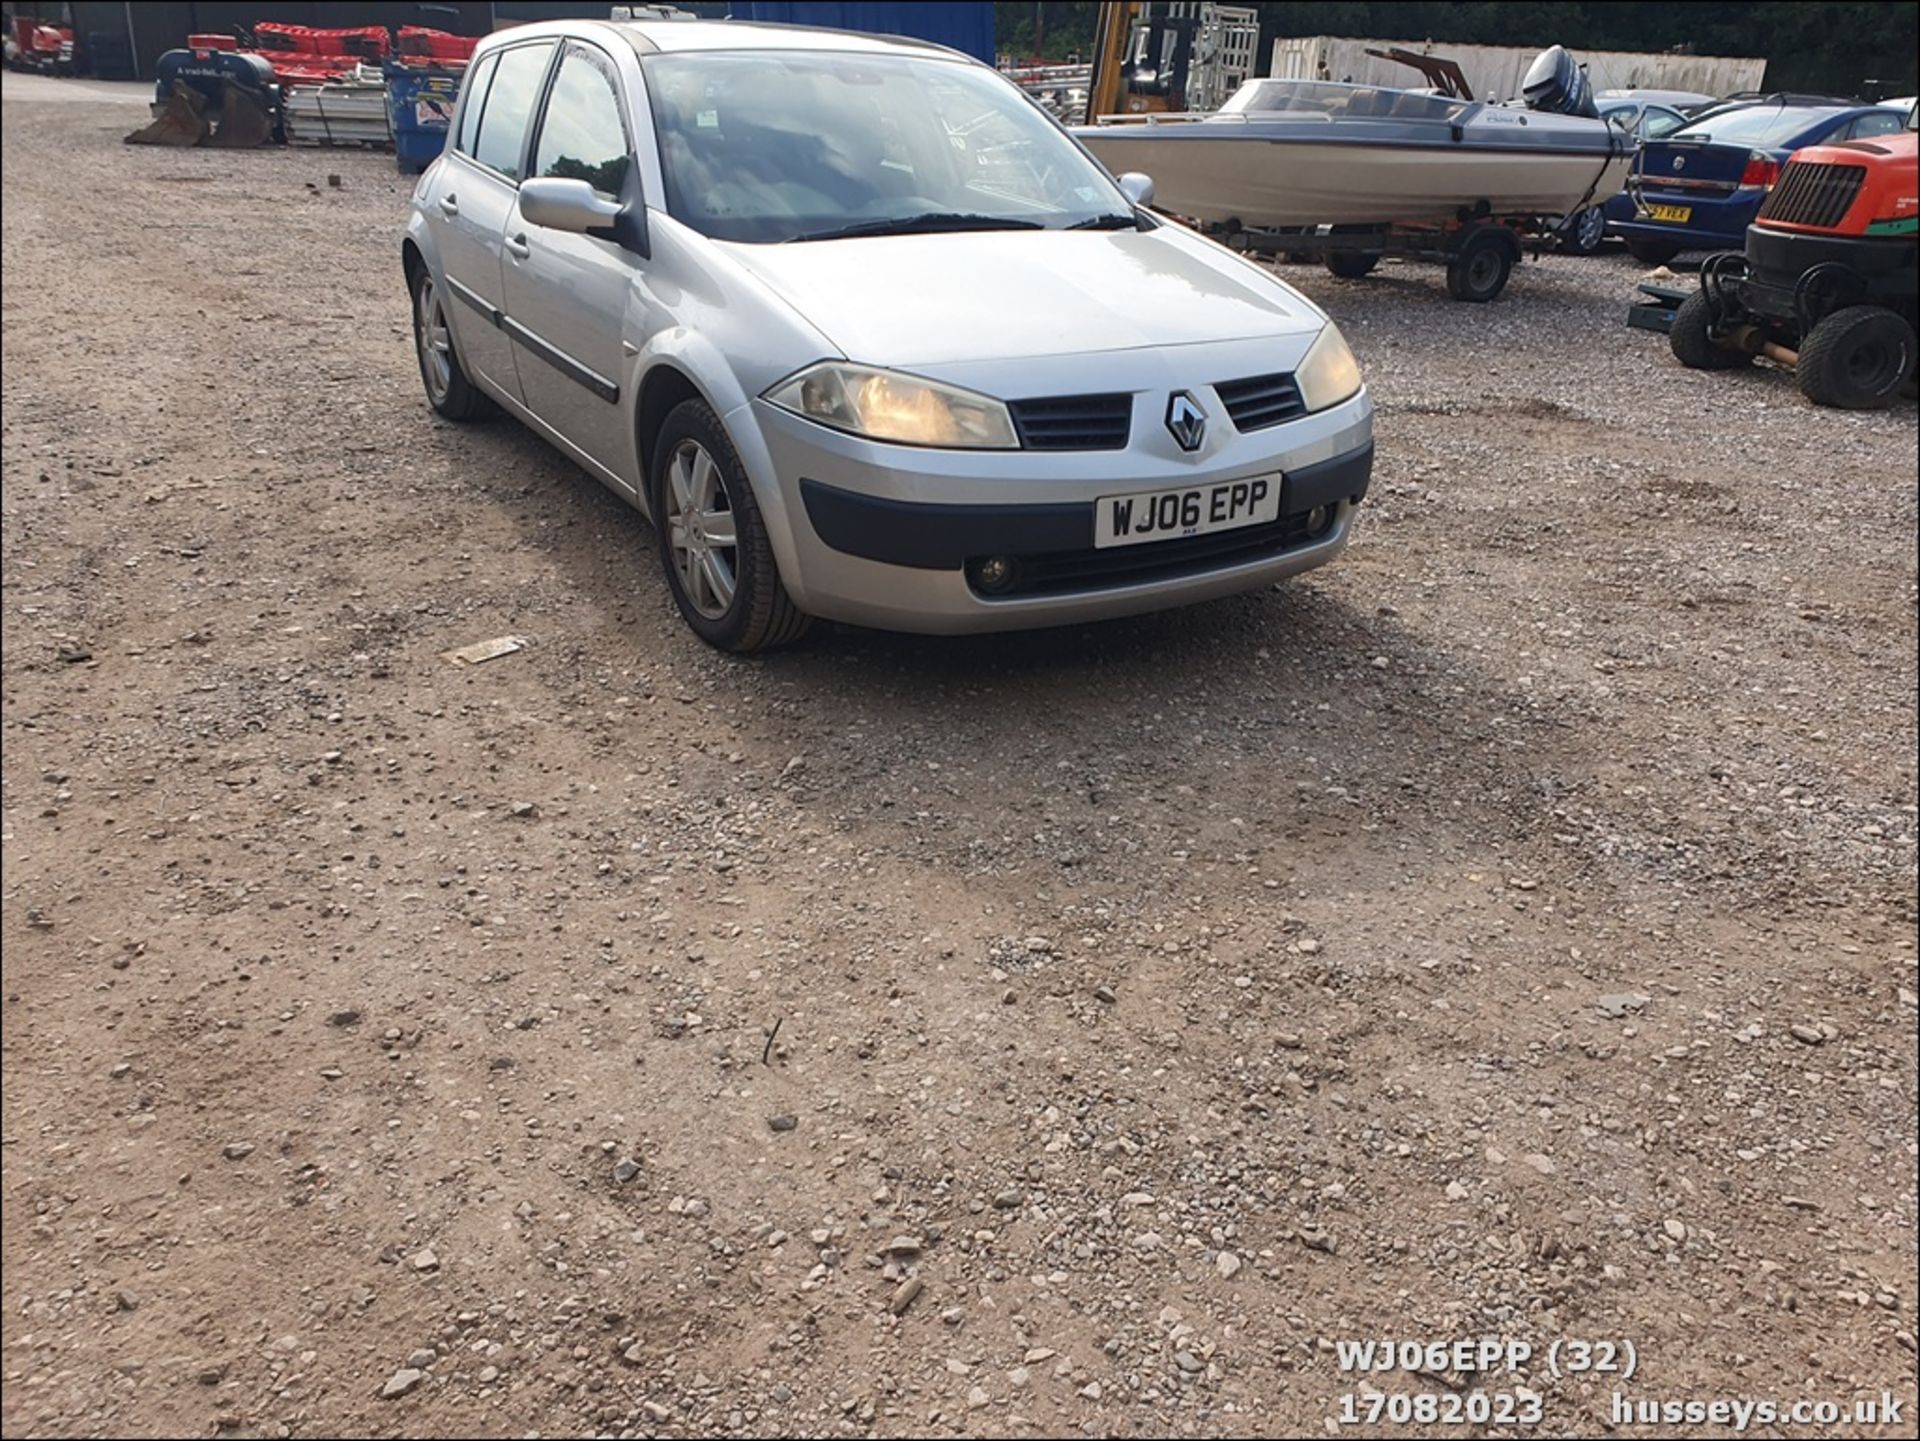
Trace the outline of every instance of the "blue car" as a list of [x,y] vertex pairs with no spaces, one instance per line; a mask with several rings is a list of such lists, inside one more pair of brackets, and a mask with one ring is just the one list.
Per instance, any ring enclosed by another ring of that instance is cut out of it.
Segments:
[[1703,114],[1665,136],[1642,144],[1624,191],[1606,201],[1607,233],[1623,238],[1634,258],[1650,264],[1666,263],[1685,251],[1742,250],[1746,234],[1789,154],[1805,146],[1895,134],[1903,128],[1905,115],[1889,107],[1821,97],[1775,96],[1764,100],[1734,103]]

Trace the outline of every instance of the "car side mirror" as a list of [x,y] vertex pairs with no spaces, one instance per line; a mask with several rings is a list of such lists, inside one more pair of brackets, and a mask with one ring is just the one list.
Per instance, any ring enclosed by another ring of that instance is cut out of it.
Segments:
[[622,201],[612,201],[599,194],[588,181],[573,178],[543,177],[523,181],[518,190],[518,207],[523,218],[532,225],[609,240],[645,258],[649,252],[644,203],[638,192],[636,168],[630,165]]
[[598,195],[586,180],[548,177],[526,180],[519,188],[519,207],[524,220],[537,226],[576,233],[589,233],[595,229],[610,226],[621,210],[619,204]]
[[1142,207],[1150,206],[1154,195],[1154,184],[1151,176],[1138,172],[1127,172],[1116,177],[1119,188],[1135,206]]

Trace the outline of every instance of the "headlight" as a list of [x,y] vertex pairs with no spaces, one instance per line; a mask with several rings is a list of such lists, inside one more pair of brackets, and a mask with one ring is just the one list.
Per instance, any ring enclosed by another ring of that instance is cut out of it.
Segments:
[[1346,400],[1359,391],[1362,381],[1356,360],[1336,325],[1330,321],[1310,348],[1294,377],[1308,412],[1319,411]]
[[774,405],[825,425],[878,440],[934,447],[983,448],[1018,448],[1019,442],[1005,405],[998,400],[929,379],[845,362],[820,362],[777,384],[764,397]]

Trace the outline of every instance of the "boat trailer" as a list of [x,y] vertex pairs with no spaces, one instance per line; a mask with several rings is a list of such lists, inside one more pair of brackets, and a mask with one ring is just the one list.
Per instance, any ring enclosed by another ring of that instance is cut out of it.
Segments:
[[1440,263],[1446,266],[1448,293],[1459,302],[1488,303],[1503,293],[1515,264],[1529,251],[1537,258],[1554,240],[1552,224],[1546,217],[1467,214],[1447,224],[1327,225],[1303,229],[1248,229],[1230,221],[1207,227],[1206,233],[1236,250],[1255,255],[1281,255],[1297,261],[1321,260],[1331,275],[1358,280],[1373,271],[1384,256],[1392,255]]

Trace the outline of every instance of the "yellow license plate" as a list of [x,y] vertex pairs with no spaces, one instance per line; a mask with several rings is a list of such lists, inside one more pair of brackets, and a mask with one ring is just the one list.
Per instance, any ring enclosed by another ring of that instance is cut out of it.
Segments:
[[1646,210],[1650,219],[1674,223],[1687,223],[1691,216],[1691,207],[1657,204],[1647,204]]

